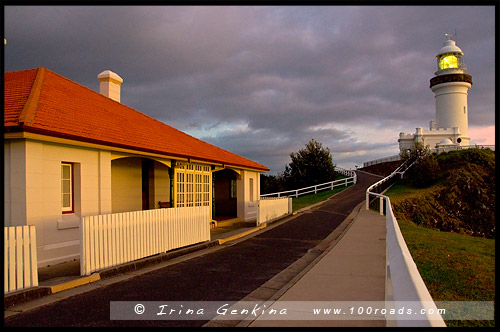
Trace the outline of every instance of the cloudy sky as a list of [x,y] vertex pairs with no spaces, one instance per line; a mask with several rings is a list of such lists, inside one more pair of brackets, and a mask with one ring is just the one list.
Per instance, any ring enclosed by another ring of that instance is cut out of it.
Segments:
[[427,7],[371,6],[352,7],[336,6],[259,6],[201,7],[139,6],[94,7],[66,6],[4,6],[5,72],[29,69],[43,66],[95,91],[99,90],[97,75],[106,68],[117,73],[124,79],[121,92],[121,102],[198,138],[268,166],[272,175],[281,172],[290,161],[289,154],[302,148],[313,138],[331,150],[335,165],[350,169],[366,161],[398,154],[398,134],[403,131],[413,133],[417,126],[428,130],[429,122],[435,118],[434,95],[428,87],[436,69],[436,54],[446,39],[444,33],[456,33],[455,41],[464,52],[464,60],[473,79],[473,85],[469,92],[469,131],[471,143],[494,144],[495,103],[495,8],[486,6]]

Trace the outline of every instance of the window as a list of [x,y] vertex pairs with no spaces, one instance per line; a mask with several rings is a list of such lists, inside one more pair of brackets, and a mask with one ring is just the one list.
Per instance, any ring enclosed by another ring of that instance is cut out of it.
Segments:
[[440,70],[451,68],[458,68],[458,60],[456,56],[454,55],[446,55],[448,56],[443,56],[439,58],[439,61],[438,66]]
[[237,197],[237,180],[235,179],[231,179],[230,182],[230,199],[236,199]]
[[208,206],[210,203],[210,175],[203,175],[203,196],[202,203],[204,206]]
[[177,202],[178,206],[184,206],[185,202],[185,180],[184,182],[185,177],[185,173],[177,173]]
[[196,185],[195,191],[196,195],[195,200],[195,206],[201,206],[202,204],[202,200],[203,196],[202,189],[203,184],[202,181],[202,175],[200,174],[195,174],[195,187]]
[[69,163],[61,163],[61,193],[62,213],[74,213],[74,189],[73,178],[74,180],[73,173],[73,164]]
[[250,178],[249,181],[249,190],[250,198],[250,202],[253,202],[254,200],[254,189],[253,178]]
[[178,163],[175,168],[177,184],[177,196],[176,207],[199,206],[210,206],[210,181],[211,177],[210,172],[211,171],[210,166],[185,163],[187,164]]
[[194,206],[194,174],[192,173],[187,173],[186,176],[186,203],[188,207]]

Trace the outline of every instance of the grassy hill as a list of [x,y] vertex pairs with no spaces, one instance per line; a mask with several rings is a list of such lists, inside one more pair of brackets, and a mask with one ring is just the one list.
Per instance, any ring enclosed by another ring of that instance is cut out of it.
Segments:
[[486,238],[495,238],[495,152],[490,150],[474,149],[470,149],[427,156],[407,173],[404,180],[392,189],[398,194],[391,201],[396,218],[406,220],[425,227]]

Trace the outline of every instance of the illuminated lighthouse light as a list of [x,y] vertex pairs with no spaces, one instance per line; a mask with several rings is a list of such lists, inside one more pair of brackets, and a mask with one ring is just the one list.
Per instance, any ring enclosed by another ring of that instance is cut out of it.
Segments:
[[457,68],[459,67],[458,62],[458,58],[454,55],[449,55],[447,56],[441,57],[439,61],[439,70],[441,70],[451,68]]

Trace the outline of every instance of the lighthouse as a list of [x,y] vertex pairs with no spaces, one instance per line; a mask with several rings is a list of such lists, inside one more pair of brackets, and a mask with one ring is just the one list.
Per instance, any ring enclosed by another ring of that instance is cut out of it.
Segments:
[[467,70],[462,58],[463,54],[462,50],[457,46],[455,41],[450,39],[443,44],[436,57],[437,59],[437,70],[434,77],[430,81],[430,88],[435,95],[436,115],[436,121],[431,125],[436,128],[458,128],[458,132],[459,136],[455,138],[453,143],[460,145],[469,145],[468,126],[468,108],[467,101],[468,91],[472,84],[472,76],[466,73]]
[[416,128],[415,134],[400,133],[399,144],[400,150],[403,151],[410,149],[418,142],[435,151],[443,151],[457,148],[459,146],[465,146],[469,145],[470,138],[468,134],[468,91],[472,85],[472,77],[468,74],[463,59],[464,54],[449,34],[445,34],[447,38],[443,45],[436,55],[437,65],[437,70],[434,74],[435,76],[430,79],[430,88],[435,97],[435,108],[436,114],[435,119],[430,121],[428,131],[420,127]]

